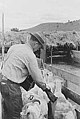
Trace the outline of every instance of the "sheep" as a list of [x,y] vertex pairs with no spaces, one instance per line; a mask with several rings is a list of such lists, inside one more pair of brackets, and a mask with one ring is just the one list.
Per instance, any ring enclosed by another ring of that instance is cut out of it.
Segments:
[[62,86],[61,82],[62,82],[60,78],[59,77],[55,77],[55,80],[53,81],[56,87],[55,88],[54,95],[59,98],[57,100],[54,104],[52,102],[52,112],[54,119],[76,119],[76,113],[73,106],[72,105],[65,97],[62,93],[61,90]]
[[[27,92],[22,89],[22,94],[23,104],[24,106],[22,112],[24,112],[24,109],[28,111],[25,113],[26,116],[30,110],[31,108],[32,110],[32,106],[33,102],[32,104],[31,102],[28,98],[31,93],[32,95],[35,94],[40,97],[39,98],[41,101],[41,105],[40,103],[41,109],[39,110],[42,110],[41,114],[42,112],[42,117],[41,115],[39,119],[41,118],[41,119],[43,118],[41,117],[46,118],[48,117],[46,116],[47,117],[43,116],[48,114],[48,105],[47,105],[49,102],[50,101],[46,93],[40,88],[35,84],[35,86]],[[53,78],[53,76],[52,72],[48,71],[50,70],[45,69],[43,70],[41,70],[43,77],[44,80],[46,84],[50,85],[51,89],[53,88],[52,82]],[[29,114],[27,118],[30,117],[30,118],[34,118],[35,117],[36,118],[37,117],[37,118],[38,119],[38,117],[38,116],[36,116],[38,114],[40,114],[35,111],[37,114],[34,113],[33,111],[33,114],[31,110],[30,116]],[[35,102],[33,106],[35,110],[36,110],[36,102]],[[27,108],[27,104],[29,104],[29,108]],[[24,115],[23,113],[20,114]],[[25,106],[26,108],[27,109],[24,108]],[[52,88],[51,86],[52,84]]]
[[49,88],[50,87],[52,93],[54,93],[55,87],[54,81],[56,77],[57,77],[59,76],[54,76],[52,72],[47,69],[44,68],[42,71],[44,81],[46,84],[46,86],[47,84]]
[[54,76],[51,74],[53,73],[46,69],[44,70],[43,71],[44,80],[46,81],[46,85],[47,84],[50,86],[51,90],[52,93],[57,97],[58,97],[57,101],[55,103],[54,101],[54,105],[51,101],[52,109],[52,114],[54,118],[55,119],[72,119],[70,118],[75,119],[77,118],[76,115],[75,109],[72,105],[65,97],[62,93],[61,91],[62,85],[64,85],[65,82],[64,79],[58,76]]
[[28,91],[25,91],[21,86],[22,96],[23,104],[23,108],[21,114],[22,119],[25,119],[23,118],[28,119],[45,119],[45,116],[47,119],[48,115],[48,104],[47,106],[48,101],[47,96],[42,90],[43,89],[41,89],[36,85],[35,84],[34,88],[33,88]]
[[[47,114],[48,109],[45,101],[43,100],[39,101],[41,100],[37,100],[35,99],[30,102],[31,103],[26,103],[22,110],[21,114],[22,116],[23,117],[28,117],[26,118],[25,119],[28,119],[27,118],[33,119],[45,119],[46,116],[46,119],[48,115]],[[25,118],[23,118],[21,119],[24,119]],[[47,111],[46,109],[47,107]]]
[[43,69],[42,71],[41,69],[44,80],[46,83],[53,82],[53,73],[47,69]]
[[40,97],[40,99],[42,99],[46,100],[47,103],[50,101],[46,93],[40,88],[35,84],[33,88],[28,91],[27,91],[21,87],[20,86],[22,94],[23,105],[25,105],[25,104],[28,99],[28,95],[31,94],[32,94],[36,95]]
[[37,102],[35,103],[27,103],[23,108],[21,113],[22,119],[38,119],[40,115],[40,111],[38,103]]

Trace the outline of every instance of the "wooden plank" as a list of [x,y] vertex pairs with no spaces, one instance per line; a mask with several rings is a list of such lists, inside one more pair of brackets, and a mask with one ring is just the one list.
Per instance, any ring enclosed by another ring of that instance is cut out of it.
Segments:
[[2,97],[0,92],[0,119],[2,119]]
[[[53,65],[49,65],[45,63],[44,66],[48,69],[53,72],[54,75],[57,75],[61,77],[67,81],[69,81],[79,86],[80,86],[80,68],[75,68],[74,66],[74,70],[70,69],[71,70],[60,68],[62,67],[58,67]],[[67,66],[67,68],[68,68],[68,67]]]
[[2,13],[2,63],[3,65],[4,57],[4,13]]
[[62,92],[66,97],[71,99],[72,100],[76,103],[80,105],[80,95],[72,91],[68,88],[64,86],[62,88]]
[[67,55],[69,53],[66,51],[52,51],[52,55],[54,56],[55,55]]
[[[62,88],[62,93],[66,96],[64,97],[69,98],[73,101],[79,105],[80,105],[80,95],[72,91],[68,88],[64,86]],[[76,109],[75,109],[77,117],[77,119],[80,119],[80,111]]]
[[51,65],[52,63],[52,46],[51,48]]

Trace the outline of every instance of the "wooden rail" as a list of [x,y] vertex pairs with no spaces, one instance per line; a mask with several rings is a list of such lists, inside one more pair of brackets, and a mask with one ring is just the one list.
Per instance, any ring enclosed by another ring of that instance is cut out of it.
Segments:
[[62,93],[66,96],[64,97],[69,98],[79,105],[80,105],[80,95],[76,93],[68,88],[64,86],[62,88]]

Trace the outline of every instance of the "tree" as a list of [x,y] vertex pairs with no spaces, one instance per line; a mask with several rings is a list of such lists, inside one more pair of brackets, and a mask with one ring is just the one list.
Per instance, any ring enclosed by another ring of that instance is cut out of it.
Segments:
[[11,31],[19,32],[19,29],[17,28],[12,28]]

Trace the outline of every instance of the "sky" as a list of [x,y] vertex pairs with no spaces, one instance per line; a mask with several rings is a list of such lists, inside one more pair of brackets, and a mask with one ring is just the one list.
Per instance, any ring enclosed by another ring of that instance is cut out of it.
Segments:
[[69,19],[70,21],[79,20],[80,18],[80,0],[0,0],[0,29],[2,29],[2,13],[4,13],[4,28],[5,30],[13,28],[26,29],[37,25],[42,23],[51,22],[62,22],[64,23],[68,21]]

